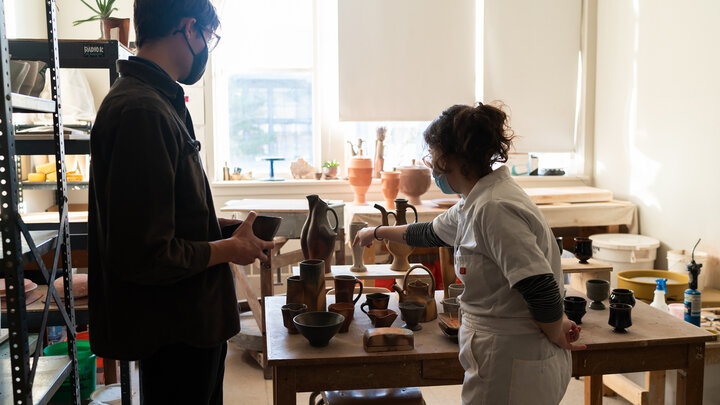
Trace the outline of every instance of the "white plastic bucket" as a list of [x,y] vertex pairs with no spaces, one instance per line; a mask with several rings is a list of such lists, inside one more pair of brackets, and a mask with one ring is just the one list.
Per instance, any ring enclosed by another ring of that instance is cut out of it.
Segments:
[[[667,252],[668,270],[675,272],[686,274],[687,272],[687,264],[689,264],[692,258],[690,250],[671,250]],[[704,264],[707,259],[707,253],[705,252],[696,251],[694,255],[696,263]]]
[[614,275],[615,273],[623,270],[644,269],[654,269],[654,264],[660,242],[656,239],[642,235],[628,234],[597,234],[589,236],[592,241],[593,257],[598,260],[610,264],[613,268],[613,275],[611,278],[611,287],[616,289],[617,283],[617,279]]

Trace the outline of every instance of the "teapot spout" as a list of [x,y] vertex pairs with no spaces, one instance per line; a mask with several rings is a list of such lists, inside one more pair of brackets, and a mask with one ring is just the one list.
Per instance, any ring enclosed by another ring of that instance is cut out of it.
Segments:
[[378,209],[381,213],[382,222],[381,222],[383,226],[388,226],[388,213],[386,209],[382,206],[378,204],[374,204],[374,208]]
[[397,284],[393,284],[391,288],[398,293],[401,299],[404,297],[405,293],[401,287]]

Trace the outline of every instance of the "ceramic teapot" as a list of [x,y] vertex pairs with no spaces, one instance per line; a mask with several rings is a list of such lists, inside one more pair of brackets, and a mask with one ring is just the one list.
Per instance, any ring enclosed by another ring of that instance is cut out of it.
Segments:
[[[406,273],[403,280],[403,286],[402,288],[395,284],[391,287],[398,293],[399,298],[399,302],[418,302],[426,305],[425,313],[421,318],[420,322],[427,322],[437,318],[437,307],[435,297],[435,291],[436,285],[434,277],[432,273],[427,267],[420,265],[413,265]],[[417,279],[408,283],[408,277],[414,269],[424,269],[430,276],[432,283],[430,284]]]

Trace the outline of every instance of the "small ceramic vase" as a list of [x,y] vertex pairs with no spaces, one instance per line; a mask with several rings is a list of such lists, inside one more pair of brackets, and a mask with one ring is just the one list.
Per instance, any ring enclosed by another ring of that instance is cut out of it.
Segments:
[[394,171],[390,172],[381,172],[381,178],[382,192],[385,199],[386,208],[391,210],[395,209],[395,205],[394,200],[397,196],[399,191],[400,177],[400,172]]
[[324,260],[304,260],[299,263],[300,277],[303,284],[303,294],[304,292],[303,302],[308,306],[308,312],[326,311],[326,294],[325,285]]
[[352,250],[352,256],[353,264],[349,271],[356,272],[366,272],[367,269],[363,262],[363,255],[365,248],[364,246],[352,246],[358,231],[368,226],[368,222],[350,222],[350,233],[349,244]]
[[372,181],[372,159],[361,157],[354,157],[350,159],[348,167],[348,176],[349,182],[354,192],[354,205],[366,205],[366,193]]
[[632,290],[626,289],[617,288],[612,290],[610,294],[609,301],[611,304],[616,303],[622,303],[630,305],[632,307],[634,307],[636,302],[634,297],[634,293]]
[[581,320],[586,312],[586,308],[587,302],[584,298],[575,296],[567,296],[564,300],[564,311],[568,318],[573,321],[578,325],[582,324]]
[[336,303],[328,305],[328,311],[338,313],[346,317],[338,333],[344,333],[348,332],[350,324],[353,320],[354,314],[354,305],[350,303]]
[[412,165],[398,168],[400,172],[400,179],[399,190],[408,197],[410,203],[417,206],[422,204],[420,197],[428,190],[431,184],[431,173],[429,167],[416,165],[414,159]]
[[574,252],[575,256],[579,261],[579,263],[583,264],[587,264],[589,259],[592,257],[592,240],[588,238],[583,238],[577,237],[573,239],[575,240]]
[[401,313],[401,317],[406,323],[401,327],[409,329],[413,331],[418,331],[422,329],[422,325],[419,325],[420,320],[425,312],[426,305],[422,303],[416,302],[403,302],[399,304],[399,308]]
[[303,313],[307,311],[307,307],[305,304],[291,303],[291,304],[282,305],[281,309],[283,318],[283,324],[288,330],[288,334],[297,334],[298,332],[293,322],[293,318],[297,315]]
[[366,295],[366,301],[360,307],[363,312],[367,314],[369,311],[364,309],[367,306],[369,310],[378,309],[387,309],[390,297],[388,294],[382,293],[374,293]]
[[631,326],[632,324],[631,316],[632,306],[628,304],[620,303],[611,303],[610,308],[609,319],[608,324],[614,327],[614,332],[619,333],[624,333],[627,331],[625,329]]
[[592,301],[589,306],[590,309],[597,310],[604,310],[605,306],[602,301],[608,299],[610,291],[610,285],[609,281],[596,279],[586,280],[586,294]]

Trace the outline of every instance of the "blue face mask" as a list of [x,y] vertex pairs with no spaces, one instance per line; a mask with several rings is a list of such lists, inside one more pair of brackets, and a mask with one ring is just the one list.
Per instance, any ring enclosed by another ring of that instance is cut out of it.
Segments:
[[445,174],[441,173],[437,173],[433,170],[433,175],[436,185],[440,188],[443,193],[448,194],[458,194],[450,185]]

